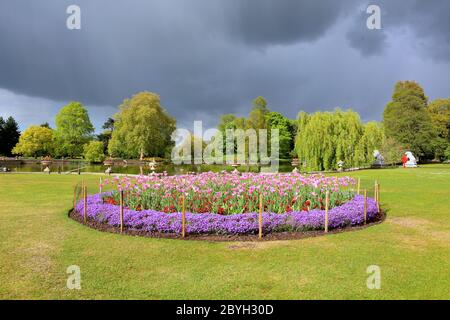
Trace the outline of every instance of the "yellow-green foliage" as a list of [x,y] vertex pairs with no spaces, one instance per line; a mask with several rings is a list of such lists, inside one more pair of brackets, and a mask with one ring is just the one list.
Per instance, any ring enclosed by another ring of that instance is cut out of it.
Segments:
[[84,156],[87,161],[92,162],[103,162],[105,158],[104,151],[104,146],[103,142],[99,141],[90,141],[89,143],[84,146]]
[[15,154],[27,156],[46,156],[52,154],[54,147],[54,134],[52,129],[46,127],[38,126],[29,126],[21,135],[18,143],[14,148],[12,152]]
[[148,156],[163,156],[167,150],[172,144],[171,139],[171,135],[175,128],[176,121],[165,110],[160,104],[160,99],[158,95],[150,92],[142,92],[135,95],[130,99],[126,99],[120,107],[120,112],[115,115],[115,119],[114,130],[108,147],[109,153],[115,156],[121,156],[133,158]]
[[362,123],[359,116],[356,112],[350,110],[344,111],[337,109],[333,112],[319,112],[309,115],[303,112],[300,113],[298,119],[298,132],[296,142],[296,151],[301,162],[306,164],[306,167],[310,170],[325,170],[336,169],[339,161],[344,161],[346,167],[358,166],[372,162],[372,154],[374,150],[380,148],[383,140],[383,133],[381,127],[375,123],[368,123],[365,127]]

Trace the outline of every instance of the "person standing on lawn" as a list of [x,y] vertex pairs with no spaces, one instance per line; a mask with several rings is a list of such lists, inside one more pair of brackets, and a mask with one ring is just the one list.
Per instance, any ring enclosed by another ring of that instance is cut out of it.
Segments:
[[406,164],[409,160],[406,154],[404,154],[402,158],[403,169],[404,168],[406,168]]

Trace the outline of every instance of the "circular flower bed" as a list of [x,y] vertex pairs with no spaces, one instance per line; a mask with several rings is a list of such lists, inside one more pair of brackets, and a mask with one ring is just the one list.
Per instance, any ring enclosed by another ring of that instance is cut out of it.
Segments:
[[[255,234],[259,231],[258,213],[250,213],[227,215],[223,215],[211,213],[204,214],[186,213],[187,233],[192,234],[230,234],[234,235]],[[292,212],[282,214],[272,213],[263,213],[263,233],[289,231],[301,231],[324,230],[325,210],[315,209],[310,211]],[[130,209],[124,209],[124,225],[127,229],[144,231],[150,233],[181,233],[181,213],[167,213],[151,210],[138,211]],[[344,204],[329,211],[329,228],[332,229],[360,225],[364,223],[364,196],[357,195],[351,200]],[[97,194],[87,197],[87,215],[88,219],[113,226],[120,227],[119,206],[104,203],[102,194]],[[377,218],[377,207],[374,199],[368,199],[367,218],[369,222]],[[76,207],[76,212],[82,216],[84,201],[80,201]]]
[[[179,234],[182,228],[181,197],[185,196],[186,210],[186,230],[188,234],[246,235],[259,233],[258,212],[257,214],[260,194],[264,204],[263,223],[263,233],[323,230],[325,223],[325,192],[330,191],[330,205],[328,225],[329,229],[334,229],[360,225],[364,224],[364,198],[353,191],[354,181],[348,177],[325,177],[321,175],[304,176],[297,174],[283,174],[269,175],[247,174],[242,175],[205,173],[197,175],[173,176],[159,175],[147,177],[143,176],[135,178],[114,178],[104,184],[112,184],[125,193],[124,227],[128,230],[150,233]],[[103,193],[87,197],[87,216],[90,221],[115,227],[120,226],[119,191]],[[368,198],[367,207],[367,222],[374,221],[379,217],[376,201]],[[81,201],[76,204],[75,214],[83,216],[84,203]]]

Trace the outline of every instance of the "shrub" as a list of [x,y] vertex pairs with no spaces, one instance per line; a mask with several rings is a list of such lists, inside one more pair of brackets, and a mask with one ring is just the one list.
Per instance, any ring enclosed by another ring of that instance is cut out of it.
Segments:
[[100,141],[92,141],[90,142],[84,146],[84,156],[87,161],[92,162],[103,162],[105,158],[104,151],[104,147],[102,142]]

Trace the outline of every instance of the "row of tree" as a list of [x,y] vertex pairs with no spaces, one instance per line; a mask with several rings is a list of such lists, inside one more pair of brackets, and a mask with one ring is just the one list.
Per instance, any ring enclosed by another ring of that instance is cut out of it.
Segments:
[[17,140],[11,145],[15,148],[8,146],[9,153],[4,151],[4,155],[13,154],[35,157],[47,156],[76,158],[83,156],[88,160],[94,162],[102,162],[107,154],[117,157],[130,158],[142,158],[146,155],[163,157],[169,154],[172,146],[171,135],[175,128],[175,121],[160,104],[160,99],[158,95],[148,92],[142,92],[129,99],[125,99],[118,113],[112,118],[108,118],[103,127],[103,132],[94,136],[94,129],[86,109],[80,102],[72,102],[62,108],[55,117],[55,129],[50,128],[49,124],[29,126],[21,135],[17,134]]
[[[224,134],[227,129],[266,129],[270,135],[275,128],[279,131],[279,154],[281,159],[299,158],[306,167],[312,170],[326,170],[336,168],[339,162],[343,161],[346,166],[359,166],[369,164],[373,161],[373,150],[380,150],[387,161],[393,163],[399,161],[402,153],[409,150],[422,159],[436,159],[450,158],[450,99],[439,99],[429,103],[423,89],[416,82],[407,81],[396,83],[392,99],[385,108],[382,123],[372,122],[364,124],[356,112],[337,109],[333,112],[318,112],[311,114],[300,112],[296,120],[289,119],[277,112],[270,111],[266,101],[262,96],[254,99],[252,108],[247,117],[238,117],[232,114],[223,115],[220,119],[217,129]],[[105,122],[102,133],[94,135],[94,130],[86,109],[80,102],[72,102],[62,108],[55,117],[55,130],[47,124],[29,127],[19,136],[17,124],[12,117],[6,120],[0,119],[1,155],[13,154],[36,157],[50,155],[56,157],[84,157],[90,161],[100,162],[108,155],[125,158],[168,157],[174,145],[171,136],[176,128],[176,122],[161,105],[159,96],[150,92],[141,92],[126,100],[119,106],[119,112]],[[192,142],[192,137],[187,137],[185,143]],[[202,141],[204,148],[210,141]]]
[[374,150],[379,150],[388,163],[397,163],[405,151],[411,151],[418,157],[422,159],[450,159],[450,99],[439,99],[428,104],[428,99],[418,83],[410,81],[396,83],[392,97],[392,101],[388,103],[383,114],[383,123],[370,122],[363,125],[358,114],[350,110],[345,112],[338,109],[333,112],[318,112],[311,115],[301,112],[298,118],[298,131],[296,141],[296,151],[300,160],[311,170],[325,170],[337,168],[338,162],[342,161],[348,166],[358,166],[370,164],[374,159],[373,154]]
[[364,165],[373,162],[373,151],[380,148],[383,142],[383,131],[381,126],[375,122],[370,122],[364,126],[359,116],[355,111],[342,111],[338,108],[333,112],[318,112],[310,115],[303,112],[299,113],[298,124],[298,132],[296,142],[296,150],[300,161],[308,168],[312,170],[328,170],[337,168],[340,161],[344,162],[346,166],[354,167]]
[[[238,117],[233,114],[228,114],[221,116],[219,124],[217,128],[224,137],[227,129],[241,129],[245,130],[249,129],[253,129],[257,132],[261,129],[267,129],[270,140],[270,130],[277,129],[279,133],[279,155],[280,159],[290,159],[294,154],[294,143],[297,130],[297,121],[289,119],[277,112],[271,112],[267,106],[267,101],[262,97],[258,97],[253,100],[253,106],[247,118],[242,117]],[[224,154],[225,152],[226,146],[224,142]]]

